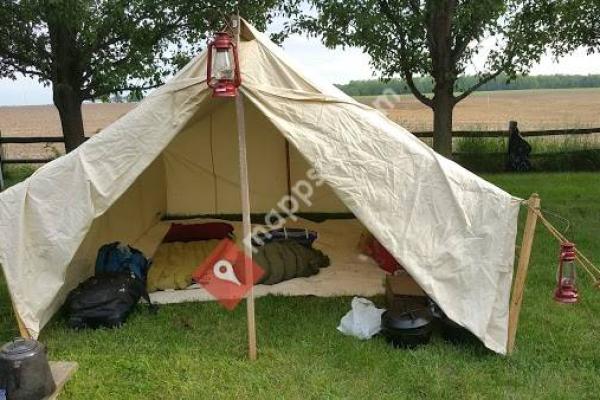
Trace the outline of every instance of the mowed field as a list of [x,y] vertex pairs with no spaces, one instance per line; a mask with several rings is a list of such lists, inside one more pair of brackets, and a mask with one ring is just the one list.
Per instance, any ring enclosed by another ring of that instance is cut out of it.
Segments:
[[[477,92],[456,106],[454,117],[454,128],[458,130],[491,130],[506,129],[510,120],[517,120],[522,130],[537,129],[600,127],[600,87],[591,89],[573,89]],[[58,112],[53,105],[44,106],[0,107],[0,131],[3,136],[61,136],[61,130]],[[410,95],[381,97],[371,96],[358,98],[359,101],[372,105],[386,113],[390,118],[411,131],[432,130],[432,111]],[[116,120],[133,108],[136,104],[85,104],[83,108],[85,131],[89,137]],[[25,157],[52,156],[64,151],[63,145],[13,145],[5,146],[6,157]]]

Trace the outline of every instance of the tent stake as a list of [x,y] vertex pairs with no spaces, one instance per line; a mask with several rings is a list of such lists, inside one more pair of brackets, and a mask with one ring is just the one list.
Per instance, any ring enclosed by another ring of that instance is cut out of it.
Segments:
[[533,193],[527,202],[528,208],[527,216],[525,225],[517,268],[511,299],[509,313],[508,337],[507,348],[508,354],[512,354],[514,350],[516,334],[521,307],[532,247],[538,216],[537,212],[540,206],[540,199],[537,193]]
[[[236,111],[239,149],[240,179],[242,210],[243,231],[244,239],[250,238],[251,234],[250,207],[247,158],[246,147],[246,132],[244,112],[244,100],[241,90],[236,97]],[[252,252],[249,241],[243,239],[245,256],[244,269],[246,282],[250,282],[250,289],[246,297],[248,334],[249,360],[257,360],[257,354],[254,297],[253,283],[254,283],[252,260]],[[234,16],[232,20],[236,35],[236,43],[239,44],[240,24],[239,16]]]

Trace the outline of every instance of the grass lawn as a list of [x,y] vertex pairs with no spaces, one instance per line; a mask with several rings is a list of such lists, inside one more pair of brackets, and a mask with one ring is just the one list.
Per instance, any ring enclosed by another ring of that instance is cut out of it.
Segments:
[[[41,338],[48,346],[51,359],[79,361],[80,369],[65,390],[62,399],[166,399],[195,398],[250,399],[261,398],[310,399],[332,398],[447,399],[516,398],[528,399],[599,398],[600,392],[600,291],[592,289],[586,275],[580,273],[581,305],[561,306],[553,302],[552,297],[558,246],[542,227],[538,225],[518,335],[516,353],[510,358],[495,355],[476,345],[454,346],[435,336],[432,344],[412,351],[391,349],[381,337],[364,342],[340,334],[335,329],[340,319],[349,308],[351,298],[286,298],[272,297],[257,299],[259,359],[256,363],[246,362],[245,307],[229,312],[212,303],[163,306],[157,316],[151,316],[143,306],[139,307],[123,329],[74,332],[66,328],[59,316],[43,331]],[[526,197],[535,190],[542,196],[542,206],[571,218],[569,235],[591,259],[600,264],[600,175],[589,173],[567,174],[491,175],[486,178],[516,195]],[[0,289],[0,339],[4,342],[16,334],[6,290],[3,284]],[[562,222],[550,219],[560,228]]]

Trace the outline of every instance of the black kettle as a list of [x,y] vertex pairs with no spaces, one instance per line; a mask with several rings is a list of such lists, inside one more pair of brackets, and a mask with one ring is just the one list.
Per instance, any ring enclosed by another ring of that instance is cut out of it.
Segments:
[[22,338],[18,338],[6,344],[0,349],[0,389],[4,389],[7,400],[40,400],[52,394],[56,388],[48,361],[45,347],[40,343],[36,341]]

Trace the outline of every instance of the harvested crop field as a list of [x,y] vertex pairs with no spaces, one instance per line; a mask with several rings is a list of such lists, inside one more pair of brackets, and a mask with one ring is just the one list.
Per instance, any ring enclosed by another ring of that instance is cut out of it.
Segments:
[[[493,130],[506,129],[510,120],[517,120],[522,130],[572,128],[600,127],[600,88],[590,89],[567,89],[476,92],[456,106],[454,114],[454,130]],[[380,108],[393,120],[411,131],[430,131],[432,127],[432,111],[411,95],[382,97],[370,96],[357,98],[361,102]]]
[[[43,105],[41,106],[28,106],[0,107],[0,133],[4,136],[61,136],[62,133],[58,111],[53,105]],[[118,103],[109,104],[83,104],[84,128],[87,136],[91,136],[118,119],[133,108],[136,104]],[[50,157],[64,152],[64,145],[55,143],[46,145],[42,144],[30,144],[26,145],[18,144],[5,145],[4,148],[7,158],[38,157]]]
[[[454,128],[458,130],[489,130],[506,129],[509,120],[517,120],[522,130],[541,129],[600,127],[600,89],[572,89],[477,92],[457,105],[454,116],[455,121]],[[58,113],[53,105],[44,106],[0,107],[0,132],[5,136],[60,136],[61,130]],[[432,112],[410,95],[383,97],[359,97],[360,101],[380,108],[392,119],[412,131],[432,130]],[[84,104],[83,109],[86,136],[92,135],[116,120],[133,108],[135,104],[112,103],[114,104]],[[7,157],[50,157],[61,153],[65,150],[61,144],[9,145],[4,146]],[[598,136],[585,138],[598,142]]]

